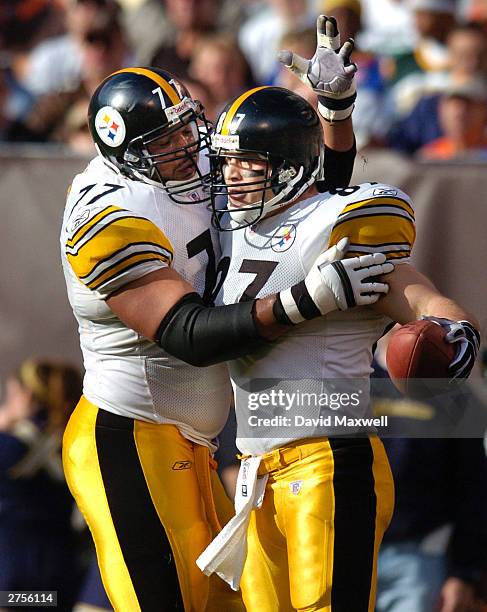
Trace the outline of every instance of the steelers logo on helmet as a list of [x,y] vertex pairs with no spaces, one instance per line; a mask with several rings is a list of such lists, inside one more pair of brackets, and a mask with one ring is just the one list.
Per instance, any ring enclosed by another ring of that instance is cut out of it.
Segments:
[[95,128],[101,140],[107,145],[114,148],[119,146],[124,141],[126,134],[126,127],[123,119],[120,113],[114,108],[110,106],[104,106],[98,110],[95,119]]

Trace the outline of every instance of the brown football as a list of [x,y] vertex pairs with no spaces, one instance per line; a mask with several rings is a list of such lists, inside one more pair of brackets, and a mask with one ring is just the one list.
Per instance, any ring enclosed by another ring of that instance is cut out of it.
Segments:
[[[455,346],[445,341],[445,330],[440,326],[430,321],[418,320],[403,326],[392,334],[387,348],[386,361],[389,374],[396,387],[405,395],[417,395],[424,386],[428,386],[428,381],[424,379],[449,379],[448,367],[454,357],[456,350]],[[421,384],[418,379],[423,379]]]

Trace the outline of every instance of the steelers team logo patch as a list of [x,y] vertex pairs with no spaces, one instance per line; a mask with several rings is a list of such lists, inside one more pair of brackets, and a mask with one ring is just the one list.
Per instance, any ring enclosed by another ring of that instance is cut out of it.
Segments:
[[296,227],[293,225],[284,225],[277,229],[272,238],[271,245],[271,249],[275,252],[283,252],[287,250],[291,247],[295,240],[296,236]]
[[97,133],[102,141],[107,145],[111,147],[117,147],[124,141],[126,133],[126,128],[123,118],[117,110],[110,106],[105,106],[98,111],[95,118],[95,126]]

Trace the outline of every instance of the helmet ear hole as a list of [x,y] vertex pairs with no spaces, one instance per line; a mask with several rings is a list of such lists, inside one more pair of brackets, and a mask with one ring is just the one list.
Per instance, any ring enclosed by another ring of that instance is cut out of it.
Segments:
[[285,187],[290,180],[296,176],[297,172],[294,167],[289,165],[285,160],[281,160],[277,163],[272,163],[271,181],[272,191],[274,195],[278,195]]
[[282,183],[287,183],[297,176],[298,170],[292,166],[287,166],[289,167],[284,166],[280,171],[278,177],[279,182]]

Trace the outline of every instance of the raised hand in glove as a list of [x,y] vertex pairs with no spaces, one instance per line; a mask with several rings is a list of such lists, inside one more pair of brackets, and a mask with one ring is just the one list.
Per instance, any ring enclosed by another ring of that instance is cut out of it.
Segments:
[[447,342],[457,344],[457,350],[454,358],[449,367],[449,371],[452,379],[467,378],[469,375],[474,365],[480,345],[480,335],[477,329],[469,322],[464,320],[456,321],[438,317],[430,316],[422,316],[421,319],[431,321],[442,327],[447,332],[445,338]]
[[392,272],[395,265],[386,262],[385,254],[377,253],[347,259],[343,259],[348,249],[349,240],[343,237],[337,244],[318,256],[304,280],[291,288],[278,293],[277,308],[274,312],[278,321],[289,324],[297,324],[335,310],[345,310],[353,307],[373,304],[383,295],[388,292],[389,287],[386,283],[376,282],[371,278]]
[[340,48],[340,36],[335,18],[320,15],[317,20],[317,47],[314,56],[309,60],[287,50],[280,51],[278,55],[279,61],[295,74],[310,88],[318,95],[318,110],[324,119],[331,122],[347,119],[353,111],[356,95],[354,74],[357,70],[357,66],[349,60],[354,47],[354,39],[348,39]]

